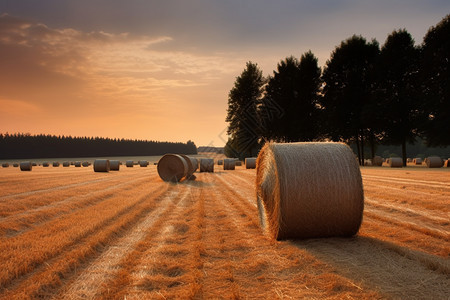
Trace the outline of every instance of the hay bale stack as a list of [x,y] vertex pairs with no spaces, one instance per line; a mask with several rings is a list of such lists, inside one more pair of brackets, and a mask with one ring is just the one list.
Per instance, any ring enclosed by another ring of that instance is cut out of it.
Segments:
[[53,162],[52,165],[54,167],[59,167],[60,165],[60,163],[58,162]]
[[223,165],[223,160],[218,160],[217,163],[217,165]]
[[2,163],[2,167],[4,168],[8,168],[9,167],[9,163]]
[[[335,236],[351,236],[357,233],[361,224],[364,204],[364,199],[361,173],[353,151],[346,145],[342,143],[266,143],[259,153],[256,164],[257,174],[256,180],[257,202],[261,225],[270,236],[277,239],[326,237]],[[322,163],[327,160],[327,167]]]
[[139,160],[138,163],[140,166],[141,167],[147,167],[149,164],[149,162],[145,160]]
[[200,161],[200,172],[214,172],[214,159],[205,158],[201,158]]
[[43,162],[42,165],[44,167],[49,167],[49,163],[47,162]]
[[188,174],[188,165],[186,161],[182,156],[175,154],[165,154],[159,161],[157,166],[157,170],[159,175],[162,180],[167,181],[174,182],[178,182]]
[[21,162],[20,165],[20,170],[23,171],[31,171],[32,169],[33,164],[31,162],[27,161],[28,162]]
[[372,166],[382,166],[383,161],[382,157],[378,156],[374,156],[372,159]]
[[126,163],[126,167],[133,167],[134,166],[134,162],[131,160],[127,160]]
[[442,161],[441,157],[433,156],[426,158],[426,164],[428,168],[441,168],[444,164],[443,159]]
[[254,157],[250,157],[252,158],[245,158],[245,163],[246,169],[255,169],[256,167],[256,158]]
[[235,159],[229,158],[223,160],[223,169],[226,170],[235,170],[235,161],[236,163]]
[[64,162],[63,163],[63,167],[70,167],[71,163],[66,161]]
[[413,161],[414,164],[417,165],[421,165],[422,163],[422,159],[420,158],[414,158]]
[[110,161],[107,159],[96,159],[94,162],[94,167],[93,165],[94,172],[109,172],[110,170]]
[[400,167],[400,169],[403,165],[403,161],[402,158],[398,157],[391,157],[390,159],[389,157],[388,166],[391,167]]
[[110,160],[110,170],[113,171],[119,171],[120,167],[121,164],[119,160]]

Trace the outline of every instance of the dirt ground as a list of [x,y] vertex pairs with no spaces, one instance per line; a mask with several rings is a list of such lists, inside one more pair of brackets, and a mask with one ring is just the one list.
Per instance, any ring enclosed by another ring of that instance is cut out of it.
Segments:
[[122,168],[118,172],[96,173],[91,168],[34,167],[32,172],[20,172],[16,167],[0,168],[0,299],[54,298],[59,299],[240,299],[324,299],[448,299],[450,292],[450,169],[362,167],[365,196],[364,222],[358,235],[352,238],[339,238],[275,241],[265,237],[260,229],[255,196],[255,171],[239,167],[230,172],[216,165],[214,173],[196,173],[197,179],[176,184],[163,182],[159,177],[155,166]]

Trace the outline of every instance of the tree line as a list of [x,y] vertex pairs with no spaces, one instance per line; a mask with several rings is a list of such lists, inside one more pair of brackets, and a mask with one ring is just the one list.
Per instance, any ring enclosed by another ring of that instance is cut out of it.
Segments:
[[116,139],[97,137],[83,137],[61,136],[39,134],[35,135],[19,133],[11,134],[0,134],[0,159],[40,158],[84,157],[132,156],[147,156],[162,155],[166,153],[197,154],[197,148],[194,142],[181,143],[140,140],[122,139]]
[[[341,42],[332,52],[323,69],[318,66],[318,60],[311,51],[304,53],[299,60],[292,55],[279,62],[273,74],[265,78],[256,63],[248,62],[243,72],[237,78],[228,96],[227,122],[229,139],[224,150],[226,155],[241,158],[256,155],[264,142],[270,140],[281,142],[312,141],[339,141],[354,145],[361,165],[365,157],[374,157],[377,145],[384,144],[401,145],[403,162],[406,166],[406,145],[422,138],[428,146],[450,146],[450,38],[450,15],[446,15],[437,25],[430,27],[421,45],[416,45],[410,33],[403,29],[393,31],[381,47],[375,39],[368,41],[363,36],[355,35]],[[363,153],[369,144],[370,154]]]

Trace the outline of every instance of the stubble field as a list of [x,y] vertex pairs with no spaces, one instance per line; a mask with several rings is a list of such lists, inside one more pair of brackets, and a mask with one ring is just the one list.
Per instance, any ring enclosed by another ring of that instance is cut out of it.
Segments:
[[385,298],[422,299],[447,299],[450,294],[450,217],[450,171],[445,169],[405,168],[393,170],[386,168],[362,168],[365,197],[363,224],[357,237],[282,241],[274,241],[264,236],[260,228],[255,197],[255,171],[239,167],[232,171],[225,171],[216,164],[214,173],[196,173],[197,179],[176,184],[162,182],[154,165],[145,168],[122,166],[120,172],[94,173],[92,168],[51,168],[35,167],[32,172],[21,172],[13,167],[0,169],[0,299],[30,298],[83,299],[107,298],[112,299],[192,299],[231,298],[254,299],[345,298],[364,299]]

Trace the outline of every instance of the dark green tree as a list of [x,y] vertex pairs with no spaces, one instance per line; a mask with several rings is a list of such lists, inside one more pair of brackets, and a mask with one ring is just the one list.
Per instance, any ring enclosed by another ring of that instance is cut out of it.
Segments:
[[355,142],[357,147],[358,156],[360,164],[363,164],[364,152],[364,138],[371,126],[363,113],[369,111],[366,107],[372,100],[374,96],[373,90],[375,82],[374,75],[374,66],[379,53],[379,46],[377,41],[373,40],[368,43],[365,38],[355,35],[344,41],[332,52],[330,60],[327,61],[323,72],[322,79],[324,83],[321,105],[325,115],[325,131],[330,138],[335,141],[343,141],[348,143]]
[[229,124],[227,131],[229,138],[228,146],[233,148],[228,153],[235,153],[235,156],[242,158],[256,155],[259,149],[259,129],[260,125],[257,113],[257,108],[260,103],[263,96],[263,87],[265,80],[259,67],[254,63],[248,62],[244,70],[239,77],[237,77],[233,88],[229,91],[227,115],[226,120]]
[[424,132],[424,136],[428,145],[435,146],[450,145],[450,37],[450,15],[446,15],[436,26],[430,28],[424,38],[421,70],[421,74],[423,85],[423,93],[426,100],[424,108],[428,115],[428,119],[422,128]]
[[260,108],[260,111],[266,111],[275,105],[280,113],[277,117],[272,116],[270,119],[263,119],[264,129],[262,135],[264,138],[287,142],[302,141],[312,141],[318,136],[317,115],[318,94],[320,85],[320,75],[321,71],[317,63],[317,59],[311,51],[303,54],[299,62],[293,55],[278,63],[277,70],[269,79],[266,89],[266,95]]
[[420,110],[420,84],[418,76],[419,72],[419,67],[420,49],[414,45],[414,41],[409,33],[404,30],[393,31],[387,38],[385,43],[381,49],[379,62],[377,66],[379,69],[378,87],[379,91],[377,102],[383,104],[377,110],[382,112],[385,142],[389,144],[400,144],[402,148],[403,165],[406,166],[407,155],[406,152],[406,143],[415,143],[415,139],[418,134],[418,125],[423,114]]

